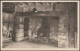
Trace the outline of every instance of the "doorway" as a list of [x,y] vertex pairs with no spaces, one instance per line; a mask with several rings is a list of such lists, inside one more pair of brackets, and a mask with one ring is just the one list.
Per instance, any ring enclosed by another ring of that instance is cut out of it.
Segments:
[[28,36],[29,24],[29,18],[25,18],[24,21],[24,37],[27,36]]

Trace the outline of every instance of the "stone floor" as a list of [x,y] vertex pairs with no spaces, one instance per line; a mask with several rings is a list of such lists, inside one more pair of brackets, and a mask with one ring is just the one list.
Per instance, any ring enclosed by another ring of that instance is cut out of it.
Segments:
[[37,38],[32,38],[34,39],[30,40],[26,38],[22,41],[18,42],[14,42],[10,39],[12,38],[7,39],[5,38],[3,42],[3,48],[57,48],[58,44],[57,46],[57,41],[53,40],[52,42],[50,39],[49,43],[45,43],[44,41],[38,39],[37,41]]

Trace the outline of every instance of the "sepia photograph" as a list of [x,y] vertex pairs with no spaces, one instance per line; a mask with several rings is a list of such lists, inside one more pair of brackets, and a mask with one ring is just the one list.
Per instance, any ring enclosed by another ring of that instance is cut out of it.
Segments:
[[25,50],[30,49],[56,49],[60,48],[65,49],[65,48],[72,49],[70,48],[74,49],[78,49],[79,47],[79,41],[78,43],[79,39],[79,18],[78,13],[79,13],[78,9],[79,3],[78,1],[71,2],[67,1],[69,2],[63,1],[65,2],[61,1],[63,2],[55,1],[56,2],[52,1],[2,1],[1,4],[1,8],[2,6],[1,11],[2,11],[1,14],[1,43],[2,41],[1,48],[4,49],[11,49],[15,50],[13,49],[18,49],[18,50],[22,48],[23,49],[27,49]]

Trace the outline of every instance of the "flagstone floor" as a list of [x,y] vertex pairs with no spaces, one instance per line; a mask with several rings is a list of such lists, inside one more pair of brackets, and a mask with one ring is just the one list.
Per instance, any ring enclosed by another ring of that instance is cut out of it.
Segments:
[[36,40],[36,38],[35,38],[31,40],[27,39],[22,40],[24,41],[14,42],[10,39],[7,40],[7,39],[3,41],[3,48],[57,48],[57,41],[51,42],[50,40],[49,43],[44,43],[46,42],[42,41],[38,40],[40,41]]

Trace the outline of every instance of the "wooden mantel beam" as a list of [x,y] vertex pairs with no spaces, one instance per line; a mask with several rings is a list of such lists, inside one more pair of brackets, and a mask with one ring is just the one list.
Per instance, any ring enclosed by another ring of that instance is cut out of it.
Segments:
[[66,13],[67,12],[59,11],[55,12],[51,11],[47,11],[43,12],[44,11],[40,11],[36,12],[16,12],[16,16],[20,16],[24,17],[29,16],[48,16],[55,17],[56,16],[57,17],[61,15],[65,15]]

